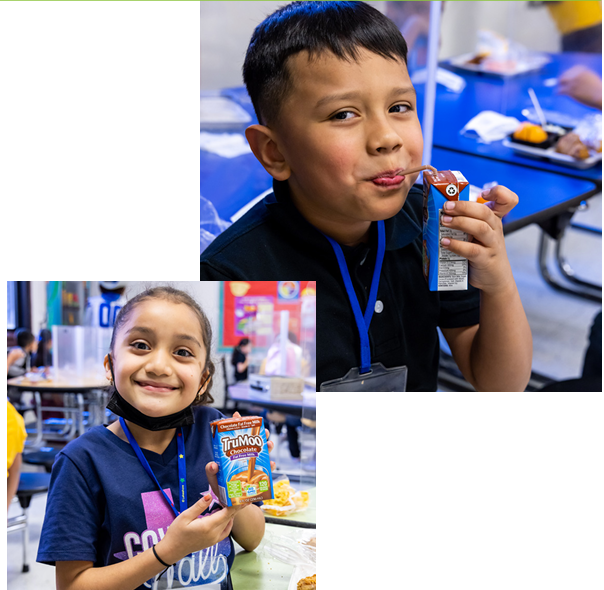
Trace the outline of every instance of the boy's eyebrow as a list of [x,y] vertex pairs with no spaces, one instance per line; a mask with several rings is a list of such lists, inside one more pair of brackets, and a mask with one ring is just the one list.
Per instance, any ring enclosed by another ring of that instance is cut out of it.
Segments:
[[[358,98],[360,97],[360,93],[353,91],[352,92],[331,94],[323,97],[315,104],[315,110],[327,103],[339,100],[346,100]],[[416,89],[412,86],[408,86],[404,87],[399,87],[392,90],[389,96],[391,97],[399,95],[413,93],[416,97]]]
[[[130,334],[134,332],[139,332],[144,334],[153,335],[156,333],[150,328],[145,327],[141,326],[135,326],[128,330],[127,334]],[[198,345],[199,347],[203,349],[203,347],[198,340],[194,337],[190,335],[186,334],[179,334],[174,337],[178,340],[182,340],[191,341]]]

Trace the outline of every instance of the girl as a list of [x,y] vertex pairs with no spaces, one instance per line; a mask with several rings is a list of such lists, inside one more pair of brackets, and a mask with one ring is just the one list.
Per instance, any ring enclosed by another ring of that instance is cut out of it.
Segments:
[[108,407],[121,418],[109,426],[96,426],[66,446],[55,460],[37,561],[56,565],[57,590],[123,590],[196,587],[226,590],[231,587],[228,573],[234,557],[231,536],[248,552],[258,545],[264,533],[264,517],[258,505],[221,508],[211,488],[216,489],[217,464],[213,462],[209,422],[222,417],[219,411],[205,405],[213,401],[210,391],[214,366],[210,359],[211,331],[209,321],[196,302],[183,292],[167,287],[158,287],[139,294],[125,305],[116,319],[109,353],[105,358],[105,371],[114,392]]

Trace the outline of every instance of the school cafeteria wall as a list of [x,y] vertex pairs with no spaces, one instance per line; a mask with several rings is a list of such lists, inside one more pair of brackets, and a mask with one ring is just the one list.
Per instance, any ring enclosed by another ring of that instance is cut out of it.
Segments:
[[473,51],[475,47],[478,29],[489,29],[515,41],[532,50],[552,52],[560,51],[560,36],[546,7],[529,8],[528,2],[518,1],[503,2],[491,1],[462,1],[460,2],[446,2],[442,20],[442,35],[439,59],[444,59]]
[[[289,2],[259,1],[246,2],[242,1],[205,1],[200,3],[201,28],[200,33],[200,86],[202,91],[243,85],[241,69],[249,41],[256,26],[267,16]],[[383,12],[385,2],[367,2]]]
[[47,313],[47,302],[46,281],[30,281],[30,294],[32,331],[37,338],[40,330],[47,327],[48,314]]

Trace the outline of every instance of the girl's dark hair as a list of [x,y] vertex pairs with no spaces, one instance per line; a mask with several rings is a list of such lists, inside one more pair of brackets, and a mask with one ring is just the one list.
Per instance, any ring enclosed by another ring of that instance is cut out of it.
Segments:
[[[210,393],[213,382],[213,376],[215,372],[215,367],[210,357],[212,345],[212,329],[208,318],[199,305],[191,296],[184,292],[169,286],[162,286],[148,289],[129,300],[119,312],[115,321],[110,346],[110,351],[113,356],[115,337],[120,328],[127,320],[134,308],[142,302],[151,299],[161,299],[176,303],[186,304],[196,314],[200,324],[203,342],[206,350],[206,362],[202,372],[209,371],[207,386],[203,394],[193,402],[193,405],[211,404],[214,400]],[[114,386],[110,386],[110,393],[113,393]]]
[[34,361],[34,366],[43,367],[52,365],[52,355],[50,349],[50,343],[52,339],[52,334],[50,330],[46,329],[41,329],[39,335],[38,346]]
[[16,342],[19,347],[23,348],[27,346],[32,343],[35,339],[35,335],[28,330],[24,328],[20,328],[15,331]]
[[254,107],[259,122],[267,126],[278,120],[282,103],[292,89],[292,78],[287,66],[287,58],[302,51],[308,51],[310,60],[328,50],[341,60],[358,61],[360,47],[387,58],[393,60],[400,59],[407,64],[407,45],[396,25],[382,13],[364,2],[314,1],[296,1],[278,9],[257,26],[250,41],[243,66],[243,78]]
[[231,363],[231,364],[235,365],[236,363],[236,356],[238,352],[240,352],[241,348],[246,345],[249,344],[250,340],[249,338],[242,338],[234,349],[232,354]]

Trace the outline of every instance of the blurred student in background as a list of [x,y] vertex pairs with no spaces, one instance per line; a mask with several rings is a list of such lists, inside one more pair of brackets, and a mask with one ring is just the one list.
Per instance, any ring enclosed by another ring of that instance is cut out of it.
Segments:
[[31,354],[36,352],[37,348],[37,342],[35,337],[29,330],[23,329],[18,329],[15,333],[17,342],[17,346],[13,347],[8,351],[7,362],[7,374],[9,378],[20,376],[31,370]]
[[562,51],[568,52],[602,53],[602,6],[600,1],[546,1],[545,4],[561,35]]
[[10,507],[11,502],[18,489],[22,459],[22,454],[27,434],[25,429],[23,417],[17,411],[11,403],[7,401],[7,453],[8,457],[7,470],[7,507]]
[[36,367],[48,367],[52,366],[52,334],[50,330],[46,329],[42,329],[39,334],[37,351],[34,357],[33,364]]
[[249,356],[252,349],[252,344],[248,338],[242,338],[233,351],[231,362],[235,369],[235,381],[237,382],[246,380],[248,376]]

